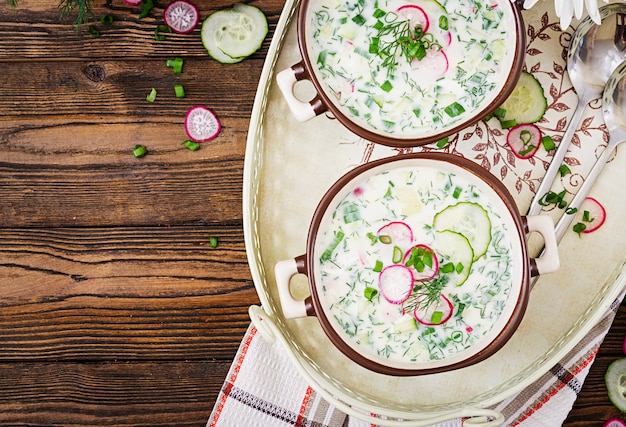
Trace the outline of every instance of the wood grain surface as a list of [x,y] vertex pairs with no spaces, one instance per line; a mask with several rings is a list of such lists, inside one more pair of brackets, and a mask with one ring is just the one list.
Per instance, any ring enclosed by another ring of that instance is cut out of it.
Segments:
[[[71,17],[60,18],[57,0],[19,0],[16,10],[0,2],[0,392],[0,426],[46,425],[81,426],[204,426],[249,321],[247,308],[258,301],[246,260],[241,206],[245,144],[256,88],[272,34],[283,5],[283,0],[250,1],[267,15],[271,30],[260,51],[239,64],[222,65],[209,58],[201,43],[199,28],[189,35],[167,34],[165,41],[155,41],[154,30],[161,23],[164,3],[156,6],[146,18],[139,19],[140,8],[128,6],[122,0],[94,1],[94,19],[111,13],[115,20],[109,27],[95,22],[102,36],[92,39],[84,27],[76,32]],[[626,332],[626,309],[622,306],[566,424],[570,426],[596,426],[619,413],[607,399],[602,376],[609,362],[622,355],[622,341]],[[188,107],[203,104],[215,111],[223,126],[220,136],[193,153],[180,144],[186,138],[183,122]],[[231,0],[196,1],[202,17],[233,4]],[[177,56],[185,59],[183,74],[174,74],[165,62]],[[144,159],[133,158],[132,149],[138,143],[149,149]],[[177,100],[172,86],[182,83],[187,97]],[[145,101],[152,87],[158,92],[155,103]],[[219,240],[216,248],[208,245],[212,236]]]

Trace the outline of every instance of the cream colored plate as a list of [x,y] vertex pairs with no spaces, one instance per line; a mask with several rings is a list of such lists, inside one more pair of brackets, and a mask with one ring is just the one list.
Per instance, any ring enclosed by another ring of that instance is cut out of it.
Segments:
[[[321,329],[316,318],[285,320],[281,311],[273,271],[275,262],[304,254],[309,222],[317,203],[328,188],[346,171],[368,160],[407,152],[373,144],[357,137],[331,118],[322,115],[302,124],[293,118],[275,82],[275,74],[299,61],[295,20],[297,1],[287,0],[272,41],[256,97],[247,143],[243,193],[244,229],[250,269],[264,310],[252,307],[250,316],[265,334],[281,342],[299,370],[316,390],[338,407],[368,420],[361,410],[413,420],[390,425],[423,425],[460,416],[499,415],[481,409],[505,399],[537,379],[574,347],[601,317],[626,284],[626,274],[620,274],[625,261],[626,239],[616,237],[626,235],[626,208],[621,173],[626,167],[626,157],[617,152],[607,166],[591,194],[603,203],[609,213],[605,225],[596,232],[581,237],[569,231],[560,243],[561,267],[560,272],[542,277],[534,287],[525,317],[517,332],[505,347],[489,359],[473,366],[452,372],[419,377],[399,378],[373,373],[355,364],[334,348]],[[577,100],[565,71],[564,49],[570,38],[560,32],[552,2],[541,2],[523,14],[529,33],[526,66],[541,82],[548,100],[549,109],[539,127],[558,142]],[[461,131],[443,150],[474,160],[500,178],[511,191],[522,212],[526,211],[550,157],[542,148],[532,160],[515,159],[508,151],[504,133],[493,119]],[[573,173],[554,185],[554,190],[575,193],[604,145],[605,132],[601,115],[601,101],[591,103],[584,113],[575,142],[566,159]],[[304,99],[311,94],[310,82],[300,82],[296,88]],[[306,280],[300,277],[296,284],[306,293]],[[433,146],[425,146],[411,151],[441,150]],[[563,212],[553,208],[549,213],[556,219]]]

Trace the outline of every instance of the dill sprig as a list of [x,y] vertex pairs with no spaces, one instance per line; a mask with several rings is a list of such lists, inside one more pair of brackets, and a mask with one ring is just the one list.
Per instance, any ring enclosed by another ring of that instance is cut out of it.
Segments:
[[449,281],[449,276],[441,273],[431,280],[424,282],[415,286],[411,294],[405,303],[405,311],[412,312],[416,310],[423,311],[427,310],[431,305],[440,303],[441,297],[441,293],[443,289]]
[[81,24],[89,22],[94,15],[92,9],[92,0],[60,0],[59,9],[61,9],[61,16],[64,17],[71,15],[76,9],[76,18],[73,23],[77,30]]
[[[61,11],[61,17],[65,17],[71,15],[75,10],[77,16],[75,21],[73,23],[77,30],[81,27],[79,26],[90,21],[94,16],[92,9],[92,4],[93,0],[60,0],[59,7]],[[6,0],[7,4],[13,7],[17,7],[18,0]]]
[[414,59],[421,60],[426,56],[427,50],[433,47],[442,48],[434,39],[434,36],[430,33],[425,33],[421,25],[417,25],[412,27],[409,20],[401,20],[379,25],[377,36],[371,41],[370,48],[370,52],[376,54],[383,60],[382,66],[388,69],[388,75],[392,75],[395,68],[398,64],[398,58],[403,57],[409,63]]

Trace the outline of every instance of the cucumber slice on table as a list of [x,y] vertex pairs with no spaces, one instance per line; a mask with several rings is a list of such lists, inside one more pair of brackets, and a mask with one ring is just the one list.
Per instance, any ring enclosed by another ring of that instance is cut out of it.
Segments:
[[547,101],[542,87],[537,79],[530,73],[523,71],[516,86],[511,94],[500,107],[504,111],[504,115],[499,118],[501,123],[516,124],[528,124],[538,122],[544,115],[547,109]]
[[256,52],[261,46],[268,32],[268,26],[266,17],[262,11],[256,7],[241,3],[235,3],[231,9],[221,10],[215,12],[205,19],[202,26],[201,37],[203,44],[210,56],[222,63],[234,63],[239,62]]
[[483,207],[476,203],[470,202],[460,202],[444,209],[435,215],[434,222],[434,230],[439,231],[449,230],[463,235],[469,242],[473,250],[473,262],[485,254],[491,241],[491,224],[488,213]]
[[622,412],[626,413],[626,358],[621,358],[614,361],[609,365],[605,374],[605,382],[608,393],[608,396],[612,403]]

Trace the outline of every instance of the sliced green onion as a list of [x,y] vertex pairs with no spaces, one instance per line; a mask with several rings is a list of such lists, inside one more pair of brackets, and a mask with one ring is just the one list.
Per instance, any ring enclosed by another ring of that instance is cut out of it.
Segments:
[[384,244],[390,244],[392,240],[390,236],[388,235],[382,235],[378,237],[379,241]]
[[168,59],[166,62],[166,66],[169,67],[173,68],[173,73],[178,74],[182,73],[183,63],[184,62],[182,58],[178,57],[177,57],[173,59]]
[[448,143],[450,138],[446,137],[437,142],[436,145],[439,148],[444,148]]
[[151,102],[151,103],[155,101],[157,94],[157,92],[155,88],[152,88],[150,93],[147,95],[146,100],[146,101]]
[[402,262],[403,252],[398,246],[394,246],[393,251],[392,261],[394,264]]
[[374,297],[378,294],[378,290],[374,288],[370,287],[365,287],[364,292],[364,296],[367,300],[371,302]]
[[439,28],[441,28],[443,30],[448,30],[449,26],[447,17],[443,15],[439,17]]
[[434,311],[431,316],[431,323],[436,325],[440,323],[442,323],[441,322],[443,318],[443,312],[439,311]]
[[374,272],[381,272],[383,268],[383,263],[379,260],[377,260],[373,269]]
[[461,274],[463,272],[464,266],[462,263],[458,263],[455,268],[455,270],[457,274]]
[[133,154],[135,158],[140,158],[146,155],[147,153],[147,149],[145,146],[138,144],[139,145],[135,145],[133,150]]
[[579,222],[573,226],[573,231],[579,234],[579,235],[586,229],[586,225],[583,223]]
[[333,240],[322,254],[320,257],[320,261],[324,262],[330,260],[331,257],[333,252],[346,235],[343,232],[339,231],[337,232],[336,232]]
[[496,118],[501,119],[503,119],[504,118],[506,114],[506,110],[503,108],[500,107],[496,109],[493,114]]
[[95,26],[91,25],[89,25],[87,29],[88,34],[95,38],[97,38],[100,36],[100,32],[99,31]]
[[160,32],[167,32],[171,33],[172,31],[170,27],[166,25],[159,25],[154,29],[154,34],[155,40],[160,41],[165,40],[165,36]]
[[550,151],[555,149],[556,148],[555,144],[553,140],[550,136],[543,136],[541,140],[543,146],[546,151]]
[[392,90],[393,86],[387,79],[381,86],[381,89],[385,91],[385,92],[389,92]]
[[563,177],[570,173],[571,171],[568,165],[564,164],[560,166],[559,171],[561,177]]
[[352,18],[352,21],[358,25],[362,26],[363,25],[366,23],[366,20],[362,15],[358,14]]
[[192,151],[196,151],[200,148],[200,144],[197,142],[189,140],[185,140],[182,144],[183,145],[187,148]]
[[565,213],[569,215],[572,215],[578,212],[578,208],[570,207],[566,209]]
[[102,16],[102,19],[101,17],[100,22],[104,25],[110,25],[113,23],[114,19],[113,15],[109,14]]
[[501,124],[502,129],[508,129],[517,125],[517,123],[515,119],[510,120],[502,121]]
[[440,271],[443,273],[451,273],[455,271],[455,267],[453,263],[449,262],[440,267]]
[[218,245],[218,241],[217,237],[210,237],[209,240],[209,244],[211,248],[216,248]]
[[449,116],[451,117],[455,117],[465,112],[465,109],[462,105],[457,102],[453,102],[453,103],[444,108],[444,112]]
[[173,86],[175,87],[174,88],[175,94],[177,98],[181,98],[185,97],[185,93],[183,85],[177,84]]
[[139,16],[140,19],[143,18],[147,17],[149,13],[154,6],[153,0],[143,0],[141,4],[142,6],[142,10]]
[[462,191],[462,188],[458,186],[454,188],[453,194],[453,198],[458,199]]

